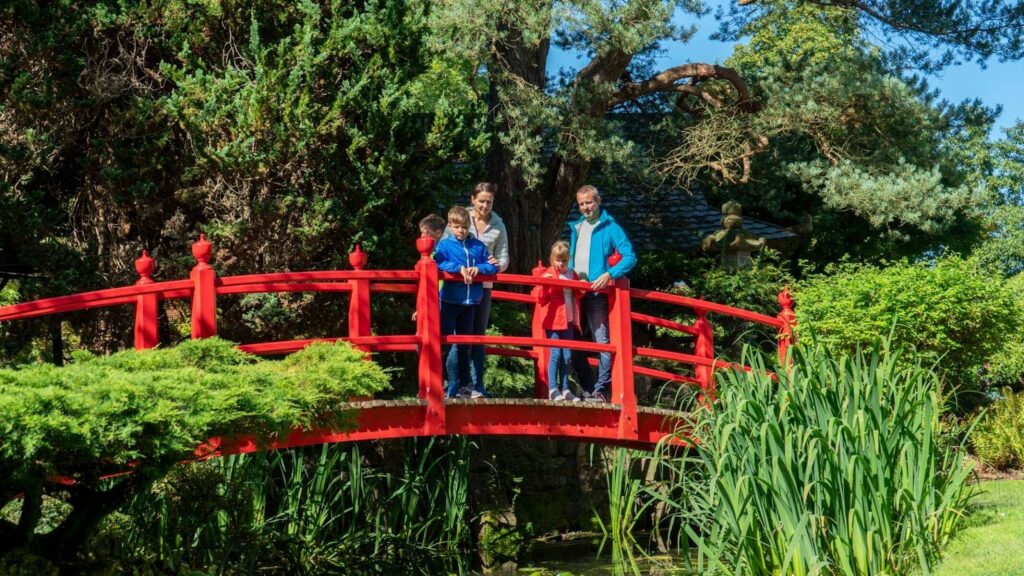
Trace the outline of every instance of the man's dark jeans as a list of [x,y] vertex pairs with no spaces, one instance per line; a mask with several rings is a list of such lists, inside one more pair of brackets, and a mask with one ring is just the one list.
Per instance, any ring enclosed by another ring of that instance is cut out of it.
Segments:
[[[580,302],[582,320],[589,329],[594,343],[609,344],[609,330],[608,326],[609,308],[608,295],[599,293],[587,293]],[[609,393],[611,374],[611,353],[601,352],[599,358],[598,375],[595,381],[585,354],[577,353],[572,355],[573,366],[580,380],[580,385],[586,392],[595,394],[600,393],[607,397]]]

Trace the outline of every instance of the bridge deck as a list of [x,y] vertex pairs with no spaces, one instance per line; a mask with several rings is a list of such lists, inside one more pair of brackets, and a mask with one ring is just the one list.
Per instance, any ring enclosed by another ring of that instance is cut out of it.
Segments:
[[338,405],[339,411],[355,411],[356,427],[346,431],[324,429],[296,430],[286,436],[262,441],[250,435],[213,440],[197,452],[201,458],[326,443],[436,435],[497,435],[560,438],[638,447],[649,449],[664,437],[687,430],[691,414],[666,409],[641,407],[637,409],[638,439],[621,438],[620,421],[625,416],[619,405],[602,403],[568,402],[519,398],[486,398],[482,399],[449,399],[444,402],[443,430],[432,429],[427,425],[428,401],[417,399],[374,400],[351,402]]

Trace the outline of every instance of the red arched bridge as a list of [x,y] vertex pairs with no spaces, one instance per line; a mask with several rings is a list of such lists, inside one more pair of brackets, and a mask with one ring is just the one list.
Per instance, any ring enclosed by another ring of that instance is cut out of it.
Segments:
[[[191,247],[196,263],[188,279],[157,282],[152,279],[155,262],[145,251],[134,264],[140,277],[135,285],[94,291],[0,307],[0,322],[97,308],[127,305],[135,307],[134,346],[140,350],[158,345],[158,310],[161,300],[191,299],[191,338],[211,337],[217,333],[217,302],[220,297],[267,292],[336,292],[349,294],[348,336],[333,338],[294,340],[241,344],[240,349],[257,355],[279,355],[297,351],[315,341],[344,340],[367,352],[405,352],[418,354],[418,397],[410,400],[368,400],[348,403],[347,409],[359,409],[355,430],[299,430],[261,447],[249,436],[213,440],[198,455],[207,456],[333,442],[456,434],[560,437],[649,448],[684,423],[685,413],[638,406],[635,390],[635,375],[698,386],[701,403],[714,399],[714,369],[747,369],[716,358],[710,313],[771,327],[777,335],[778,353],[784,359],[795,324],[793,302],[786,289],[779,293],[780,313],[774,317],[698,299],[630,287],[627,279],[620,279],[601,291],[608,294],[610,344],[546,339],[536,315],[530,336],[441,336],[438,280],[444,277],[430,256],[435,242],[426,236],[415,241],[421,257],[412,270],[364,270],[368,256],[358,246],[348,257],[353,270],[290,272],[218,277],[210,263],[213,247],[203,236]],[[534,399],[446,399],[443,378],[442,344],[485,344],[488,353],[532,359],[535,366]],[[597,404],[547,401],[548,348],[555,346],[582,352],[610,352],[612,356],[610,402]],[[416,328],[415,334],[379,336],[372,333],[371,300],[373,293],[401,293],[415,298]],[[530,294],[500,290],[497,286],[589,288],[587,283],[540,277],[542,266],[532,275],[502,274],[477,279],[495,281],[494,300],[536,306]],[[690,336],[694,344],[691,351],[667,350],[633,345],[633,323],[651,325]],[[692,311],[696,320],[690,324],[632,311],[636,301],[648,301]],[[637,364],[638,358],[666,361],[685,367],[687,375]]]

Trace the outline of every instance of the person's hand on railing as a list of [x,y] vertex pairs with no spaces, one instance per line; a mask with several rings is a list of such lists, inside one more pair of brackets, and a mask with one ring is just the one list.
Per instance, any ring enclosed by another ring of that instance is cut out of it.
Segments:
[[[553,288],[549,286],[536,285],[532,290],[532,294],[536,301],[541,304],[545,304],[551,300]],[[540,277],[545,278],[554,278],[554,276],[548,273]]]
[[613,280],[611,276],[608,272],[603,273],[591,283],[591,290],[596,292],[610,285]]
[[462,267],[460,271],[463,277],[465,284],[469,285],[472,284],[479,271],[477,267]]

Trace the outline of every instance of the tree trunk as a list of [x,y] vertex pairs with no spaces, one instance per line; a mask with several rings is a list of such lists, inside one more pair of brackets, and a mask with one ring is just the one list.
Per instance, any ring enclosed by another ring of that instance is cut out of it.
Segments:
[[509,36],[494,45],[490,66],[488,123],[491,128],[492,139],[486,158],[486,167],[489,180],[498,186],[495,209],[505,221],[509,236],[510,272],[528,274],[534,265],[543,243],[540,227],[543,210],[543,190],[528,188],[521,168],[516,165],[513,152],[499,139],[499,134],[508,133],[509,125],[503,114],[504,108],[499,93],[517,79],[543,92],[546,84],[546,63],[549,45],[547,40],[534,45],[523,42],[512,25],[508,28]]
[[[515,81],[524,82],[541,91],[545,89],[548,40],[532,46],[517,42],[514,37],[496,45],[490,62],[489,121],[493,136],[486,158],[487,177],[498,186],[495,210],[503,217],[509,234],[510,272],[528,274],[538,261],[546,262],[551,244],[562,234],[578,188],[585,183],[591,167],[591,161],[578,157],[568,158],[556,152],[541,160],[547,166],[542,180],[537,186],[527,187],[522,168],[515,164],[514,153],[499,139],[498,134],[508,133],[509,127],[503,116],[503,105],[499,96],[501,90]],[[577,74],[576,84],[616,81],[623,74],[631,59],[630,55],[617,51],[597,56]],[[608,100],[596,99],[581,102],[573,100],[570,113],[600,118],[608,111]],[[558,134],[545,134],[545,140],[553,138]]]

